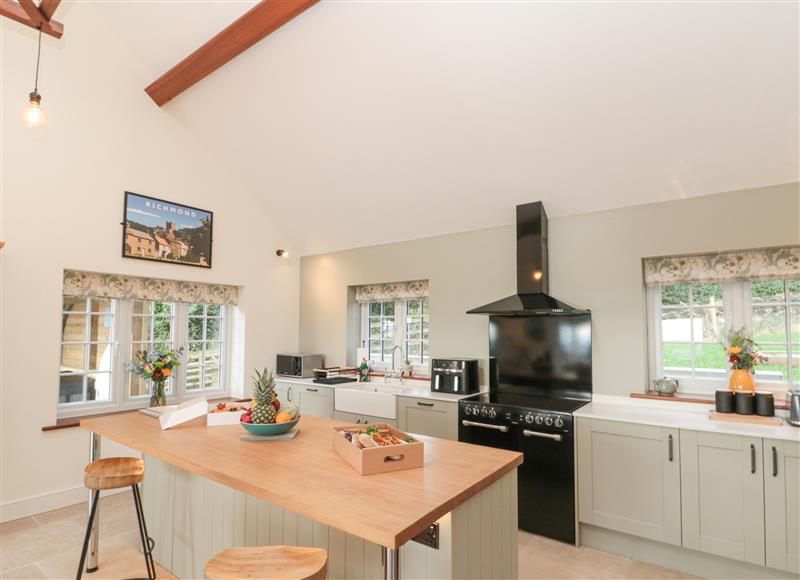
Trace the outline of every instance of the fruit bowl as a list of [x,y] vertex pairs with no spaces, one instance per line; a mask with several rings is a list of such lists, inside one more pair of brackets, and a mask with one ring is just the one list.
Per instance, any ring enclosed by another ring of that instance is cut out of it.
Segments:
[[290,421],[282,423],[270,423],[260,424],[240,422],[240,425],[249,432],[255,435],[265,435],[265,436],[282,434],[292,429],[297,424],[301,417],[299,416]]

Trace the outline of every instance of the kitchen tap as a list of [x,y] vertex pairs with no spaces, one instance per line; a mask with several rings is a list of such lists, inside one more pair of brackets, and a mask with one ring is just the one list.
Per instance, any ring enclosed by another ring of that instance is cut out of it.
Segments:
[[391,371],[384,371],[384,383],[388,382],[390,378],[399,378],[400,384],[404,384],[402,373],[402,368],[398,371],[395,367],[395,352],[398,348],[400,350],[401,364],[404,359],[404,351],[400,345],[395,345],[392,351],[392,366]]

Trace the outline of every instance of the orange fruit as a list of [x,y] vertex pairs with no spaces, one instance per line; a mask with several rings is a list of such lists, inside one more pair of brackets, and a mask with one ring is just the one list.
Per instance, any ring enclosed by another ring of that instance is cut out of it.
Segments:
[[283,423],[291,421],[292,419],[290,414],[286,412],[281,412],[277,414],[275,421],[277,423]]

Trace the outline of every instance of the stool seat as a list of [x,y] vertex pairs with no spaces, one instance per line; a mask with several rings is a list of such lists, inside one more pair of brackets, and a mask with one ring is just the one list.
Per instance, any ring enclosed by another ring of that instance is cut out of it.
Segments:
[[255,579],[272,580],[280,579],[287,580],[322,580],[326,577],[327,554],[326,550],[318,548],[287,546],[265,546],[259,547],[228,548],[218,553],[205,565],[205,578],[212,580]]
[[112,458],[98,459],[86,466],[84,474],[84,482],[86,487],[92,490],[104,490],[115,489],[135,485],[141,482],[144,476],[144,463],[142,459],[130,457],[114,457]]

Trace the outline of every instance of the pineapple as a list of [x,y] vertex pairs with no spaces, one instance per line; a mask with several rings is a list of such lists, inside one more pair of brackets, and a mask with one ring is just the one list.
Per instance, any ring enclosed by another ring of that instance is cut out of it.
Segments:
[[275,423],[277,412],[273,402],[278,398],[274,391],[275,385],[274,375],[265,367],[263,372],[259,372],[256,368],[253,380],[254,385],[253,396],[255,403],[252,414],[252,422],[256,424]]

